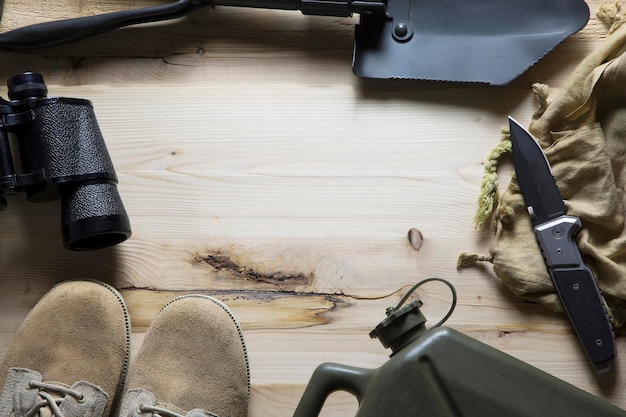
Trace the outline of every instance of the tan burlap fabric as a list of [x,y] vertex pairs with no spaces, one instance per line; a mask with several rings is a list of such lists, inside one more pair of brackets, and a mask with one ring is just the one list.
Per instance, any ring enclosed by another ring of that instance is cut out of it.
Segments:
[[[615,326],[620,328],[626,321],[626,239],[624,190],[626,186],[626,53],[626,27],[617,13],[620,9],[613,4],[615,13],[611,16],[615,22],[606,40],[580,64],[554,99],[548,102],[548,86],[538,84],[533,86],[541,106],[528,128],[544,149],[570,215],[581,217],[583,228],[576,238],[585,262],[595,274]],[[463,254],[459,258],[459,267],[464,267],[478,261],[491,261],[497,276],[521,299],[540,303],[556,311],[563,311],[546,268],[516,179],[512,178],[510,183],[500,198],[495,209],[496,243],[487,257]],[[487,176],[484,183],[477,223],[483,223],[491,211],[490,204],[497,194],[493,178],[495,174],[494,160],[510,151],[510,142],[504,133],[505,139],[495,150],[487,167]]]

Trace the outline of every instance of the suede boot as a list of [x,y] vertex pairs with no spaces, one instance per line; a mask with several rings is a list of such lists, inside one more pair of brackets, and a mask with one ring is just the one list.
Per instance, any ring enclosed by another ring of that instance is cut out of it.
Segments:
[[130,367],[127,386],[122,402],[120,417],[149,417],[153,416],[170,417],[247,417],[250,383],[248,358],[242,330],[234,316],[224,304],[213,298],[201,295],[189,295],[174,299],[161,310],[149,327],[135,360]]
[[48,416],[63,417],[106,417],[112,411],[122,389],[128,365],[130,338],[130,323],[127,310],[121,296],[112,286],[96,281],[67,281],[52,288],[34,307],[21,326],[6,356],[0,366],[0,383],[2,387],[0,395],[0,417]]

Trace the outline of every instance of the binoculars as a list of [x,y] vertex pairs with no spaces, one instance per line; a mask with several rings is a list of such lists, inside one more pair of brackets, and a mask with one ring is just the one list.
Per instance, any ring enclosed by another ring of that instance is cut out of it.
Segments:
[[7,82],[9,101],[0,97],[0,211],[7,207],[6,196],[25,190],[28,201],[39,202],[61,199],[62,230],[64,245],[69,250],[89,250],[103,248],[125,241],[131,234],[130,222],[117,189],[117,177],[110,157],[107,150],[90,101],[76,98],[47,97],[48,92],[42,74],[27,72],[11,77]]

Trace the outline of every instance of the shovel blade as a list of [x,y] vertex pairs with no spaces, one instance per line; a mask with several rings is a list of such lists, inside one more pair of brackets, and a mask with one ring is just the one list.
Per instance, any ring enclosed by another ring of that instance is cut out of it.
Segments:
[[362,14],[355,31],[353,70],[358,77],[388,79],[392,78],[483,83],[494,85],[506,85],[533,65],[565,39],[585,26],[589,19],[589,8],[584,0],[470,0],[389,0],[387,17]]

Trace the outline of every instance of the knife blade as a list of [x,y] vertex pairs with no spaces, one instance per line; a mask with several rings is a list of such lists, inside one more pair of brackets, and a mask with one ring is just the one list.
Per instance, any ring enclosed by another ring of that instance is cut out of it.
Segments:
[[610,371],[616,352],[614,332],[595,277],[590,269],[585,265],[576,242],[575,238],[582,226],[580,218],[566,214],[567,210],[548,161],[541,147],[530,133],[511,117],[509,117],[510,132],[515,173],[533,224],[535,234],[547,268],[563,306],[585,351],[597,373],[602,373]]

